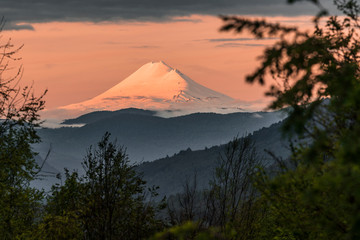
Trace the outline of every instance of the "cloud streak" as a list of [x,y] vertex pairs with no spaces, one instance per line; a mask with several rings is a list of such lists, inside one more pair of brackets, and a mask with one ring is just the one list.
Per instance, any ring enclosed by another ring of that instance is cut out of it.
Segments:
[[212,42],[227,42],[248,41],[266,40],[277,40],[280,38],[264,38],[260,39],[254,38],[218,38],[214,39],[206,39],[207,41]]
[[221,48],[238,47],[249,47],[270,46],[267,44],[261,44],[245,43],[226,43],[218,45],[217,45],[214,47]]
[[35,30],[33,26],[30,24],[18,24],[14,22],[8,22],[10,23],[5,22],[3,29],[4,30],[17,30],[15,31],[24,30],[28,30],[33,31]]
[[139,46],[133,46],[130,48],[141,49],[148,49],[161,48],[159,46],[151,45],[143,45]]
[[[8,29],[25,29],[32,30],[31,23],[51,22],[55,21],[66,22],[87,21],[96,23],[106,21],[188,21],[186,20],[176,20],[177,17],[189,16],[195,14],[208,14],[212,15],[225,14],[240,14],[265,15],[286,15],[290,16],[316,13],[317,9],[309,3],[302,3],[295,6],[289,6],[285,4],[285,0],[221,0],[183,0],[179,1],[171,0],[79,0],[31,0],[2,0],[1,5],[0,14],[6,17],[8,24]],[[23,25],[16,25],[19,23],[27,23]],[[325,2],[333,2],[329,0],[324,0]]]

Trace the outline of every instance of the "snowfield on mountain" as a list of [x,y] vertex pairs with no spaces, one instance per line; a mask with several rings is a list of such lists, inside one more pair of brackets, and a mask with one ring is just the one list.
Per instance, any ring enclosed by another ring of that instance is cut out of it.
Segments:
[[85,113],[95,111],[108,110],[112,111],[127,108],[139,108],[158,111],[167,111],[192,113],[199,112],[211,112],[224,113],[237,112],[241,110],[240,104],[234,99],[224,94],[217,92],[199,84],[178,70],[171,67],[162,61],[157,62],[151,62],[144,65],[124,80],[105,92],[89,100],[61,107],[60,109]]

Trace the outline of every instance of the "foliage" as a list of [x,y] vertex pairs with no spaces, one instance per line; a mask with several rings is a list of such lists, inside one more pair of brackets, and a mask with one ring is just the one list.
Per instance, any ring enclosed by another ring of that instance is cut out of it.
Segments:
[[81,230],[80,222],[78,216],[75,212],[67,212],[63,211],[61,215],[53,215],[49,214],[44,216],[40,224],[37,225],[27,237],[30,239],[39,240],[75,240],[84,238],[83,233]]
[[[220,160],[216,169],[215,172],[214,180],[210,182],[212,192],[217,200],[214,207],[216,212],[214,221],[216,225],[224,227],[229,223],[235,224],[236,221],[238,225],[246,224],[241,221],[246,219],[249,221],[252,215],[251,208],[255,199],[255,190],[252,185],[253,177],[256,170],[262,164],[258,156],[257,156],[254,144],[250,137],[244,137],[242,138],[236,138],[228,143],[224,154],[220,156]],[[251,222],[245,222],[250,226]]]
[[230,230],[230,232],[226,234],[221,233],[221,231],[217,228],[212,227],[205,229],[199,229],[199,223],[190,221],[184,223],[170,228],[156,234],[149,240],[160,240],[171,239],[186,240],[190,239],[197,240],[213,240],[217,239],[218,240],[227,239],[235,236],[235,232]]
[[213,179],[209,185],[209,189],[201,191],[197,189],[196,173],[192,183],[188,180],[185,182],[183,192],[179,193],[175,197],[169,198],[168,209],[171,224],[178,225],[156,235],[155,239],[175,238],[176,239],[253,239],[263,219],[264,212],[257,200],[256,192],[253,186],[253,177],[255,176],[256,170],[261,164],[260,158],[258,158],[255,149],[253,140],[249,137],[235,138],[227,144],[223,153],[219,156],[219,160],[215,170]]
[[[123,148],[118,148],[114,142],[110,142],[110,134],[106,133],[98,144],[97,148],[90,147],[84,159],[83,164],[85,175],[80,178],[76,172],[70,174],[67,170],[65,174],[66,178],[64,186],[53,186],[52,194],[48,200],[47,211],[48,215],[43,221],[41,227],[46,230],[46,234],[56,233],[62,234],[63,225],[60,224],[56,225],[57,221],[64,224],[70,223],[65,220],[74,221],[74,225],[69,225],[69,229],[66,236],[78,233],[80,231],[85,239],[140,239],[149,236],[162,227],[162,223],[154,217],[161,206],[151,202],[151,197],[146,196],[145,183],[130,164],[125,151]],[[150,193],[152,196],[156,194],[155,189],[151,189]],[[80,235],[76,235],[77,240]],[[64,237],[59,235],[58,238]]]
[[174,226],[175,225],[180,225],[184,223],[184,222],[199,221],[199,225],[201,225],[205,216],[204,209],[202,205],[203,201],[204,201],[203,197],[203,193],[198,189],[197,182],[197,174],[195,171],[192,181],[187,177],[183,185],[183,191],[179,193],[174,196],[169,196],[167,203],[167,213],[169,217],[169,223]]
[[[40,140],[36,133],[35,128],[39,123],[39,117],[38,112],[43,109],[44,105],[43,97],[45,93],[38,97],[34,96],[33,92],[31,87],[19,88],[19,83],[21,79],[22,67],[19,67],[16,72],[12,75],[14,71],[13,63],[20,59],[15,56],[22,47],[16,48],[9,41],[0,45],[1,52],[0,53],[0,162],[1,166],[0,171],[0,239],[12,239],[21,235],[30,230],[38,213],[42,192],[30,187],[30,182],[35,179],[36,175],[40,169],[34,160],[35,154],[31,148],[31,144]],[[0,24],[2,27],[3,23],[3,19]]]
[[[303,142],[293,149],[292,161],[298,164],[296,169],[286,169],[273,178],[260,174],[257,186],[261,192],[271,213],[268,217],[270,225],[262,229],[263,238],[272,239],[356,239],[360,238],[359,223],[360,196],[357,189],[360,184],[359,170],[360,142],[360,91],[359,58],[360,54],[359,21],[360,6],[356,0],[335,0],[334,3],[344,16],[330,16],[323,22],[324,17],[327,13],[317,0],[311,0],[321,8],[314,20],[314,31],[310,32],[267,22],[262,20],[251,20],[235,17],[223,17],[226,24],[221,30],[241,32],[248,29],[255,37],[261,38],[269,36],[281,38],[273,46],[266,49],[262,58],[261,66],[251,75],[247,77],[247,81],[263,83],[271,78],[283,84],[273,84],[266,95],[276,98],[270,106],[271,110],[291,106],[290,114],[285,123],[285,130],[289,133],[296,133]],[[297,1],[287,1],[292,3]]]

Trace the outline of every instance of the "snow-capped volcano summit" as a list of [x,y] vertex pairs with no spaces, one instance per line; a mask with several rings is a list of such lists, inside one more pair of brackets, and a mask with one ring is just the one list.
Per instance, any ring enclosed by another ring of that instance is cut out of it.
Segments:
[[144,65],[124,80],[105,92],[89,100],[82,102],[61,107],[61,109],[83,112],[87,112],[103,110],[115,110],[132,107],[137,108],[155,110],[171,110],[191,112],[222,112],[226,109],[234,111],[239,110],[234,104],[234,99],[221,93],[212,90],[197,83],[182,73],[178,70],[171,67],[162,61],[157,62],[151,62]]

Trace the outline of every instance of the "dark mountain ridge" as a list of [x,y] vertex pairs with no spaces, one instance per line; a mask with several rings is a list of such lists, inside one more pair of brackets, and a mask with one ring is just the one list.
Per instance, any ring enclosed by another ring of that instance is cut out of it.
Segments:
[[[220,154],[225,153],[226,144],[217,146],[193,151],[189,147],[187,150],[183,150],[169,157],[169,156],[150,162],[145,162],[137,166],[137,171],[143,173],[144,178],[147,182],[148,186],[160,186],[159,190],[160,196],[175,194],[181,191],[186,178],[192,180],[195,173],[197,177],[197,185],[199,189],[203,189],[207,187],[209,182],[212,178],[219,159]],[[276,156],[284,158],[288,157],[290,154],[288,139],[282,137],[281,126],[282,128],[282,123],[280,122],[254,132],[250,136],[255,143],[256,150],[259,158],[261,158],[263,165],[270,168],[275,163],[273,158],[266,151],[272,151]]]
[[65,127],[54,129],[39,129],[38,132],[43,142],[35,146],[35,150],[45,155],[51,144],[52,150],[48,160],[49,164],[60,170],[66,167],[72,169],[81,169],[81,161],[88,147],[97,143],[101,138],[105,132],[110,132],[113,139],[117,139],[117,143],[126,147],[129,157],[132,162],[152,161],[168,155],[172,155],[180,150],[190,148],[195,150],[222,144],[226,143],[237,135],[241,136],[246,133],[250,133],[263,127],[269,126],[273,123],[277,122],[284,118],[284,113],[278,112],[236,113],[226,114],[204,113],[197,113],[178,117],[166,118],[154,116],[153,112],[136,109],[126,109],[113,112],[97,112],[85,115],[73,120],[67,120],[66,123],[86,123],[84,126],[76,128]]
[[152,116],[156,114],[156,111],[145,110],[141,109],[131,108],[126,108],[128,109],[123,109],[115,111],[97,111],[85,114],[73,119],[68,119],[64,120],[62,124],[69,124],[67,125],[76,124],[87,124],[92,123],[109,118],[117,116],[121,114],[126,114],[145,115]]

